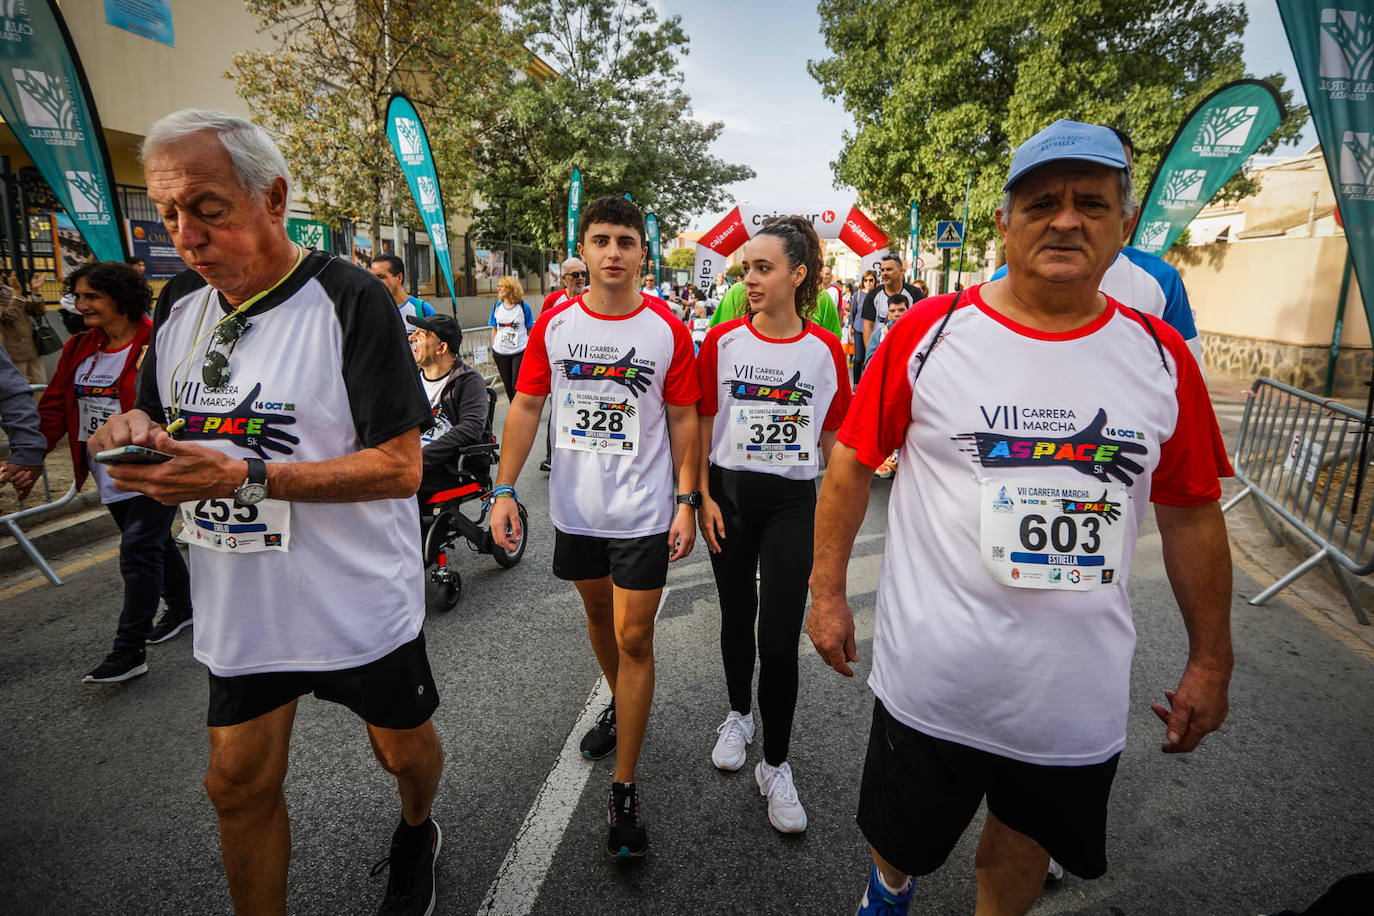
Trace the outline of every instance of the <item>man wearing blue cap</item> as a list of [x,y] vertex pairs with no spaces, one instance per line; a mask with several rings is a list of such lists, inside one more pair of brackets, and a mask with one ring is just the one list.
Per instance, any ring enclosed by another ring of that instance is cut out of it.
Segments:
[[1125,740],[1134,631],[1126,589],[1138,527],[1154,502],[1166,568],[1189,634],[1189,657],[1180,681],[1153,710],[1165,725],[1165,753],[1189,752],[1225,719],[1231,666],[1229,549],[1219,505],[1219,477],[1232,473],[1197,363],[1176,330],[1099,292],[1101,279],[1124,243],[1136,207],[1122,146],[1107,128],[1060,120],[1016,149],[996,220],[1010,266],[1007,278],[920,302],[893,326],[864,373],[819,492],[809,634],[826,663],[848,677],[858,656],[844,577],[855,534],[862,522],[873,469],[900,450],[876,605],[870,685],[876,698],[857,816],[875,860],[859,913],[906,913],[919,876],[939,869],[986,798],[988,812],[975,856],[979,914],[1024,914],[1039,894],[1051,856],[1082,878],[1106,873],[1106,802]]
[[[1201,366],[1202,359],[1201,343],[1185,288],[1178,270],[1162,258],[1126,244],[1108,269],[1101,282],[1101,291],[1122,303],[1147,314],[1160,317],[1178,331]],[[1128,134],[1116,128],[1111,128],[1123,148],[1128,169],[1134,169],[1135,145]],[[1006,275],[1007,267],[1003,265],[990,278],[997,281]],[[1133,234],[1139,208],[1128,224],[1127,236]]]

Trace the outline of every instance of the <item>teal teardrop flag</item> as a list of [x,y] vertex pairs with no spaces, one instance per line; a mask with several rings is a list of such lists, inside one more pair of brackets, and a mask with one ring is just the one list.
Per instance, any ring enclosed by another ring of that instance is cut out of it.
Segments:
[[566,244],[567,252],[567,257],[573,257],[576,251],[577,233],[580,214],[581,190],[581,178],[579,169],[574,168],[570,182],[568,199]]
[[650,213],[645,215],[645,227],[651,261],[653,265],[655,284],[659,283],[661,274],[660,255],[660,244],[659,227],[656,215]]
[[1277,92],[1267,83],[1257,80],[1238,80],[1218,89],[1197,105],[1175,135],[1167,154],[1162,158],[1146,194],[1132,244],[1142,250],[1161,256],[1209,201],[1264,142],[1286,115]]
[[441,192],[433,157],[421,119],[412,102],[403,93],[394,93],[389,100],[386,118],[386,131],[397,159],[406,178],[452,296],[456,296]]
[[27,3],[0,2],[0,113],[98,260],[125,260],[122,220],[113,191],[112,173],[108,152],[88,84],[65,23],[53,0],[31,0]]

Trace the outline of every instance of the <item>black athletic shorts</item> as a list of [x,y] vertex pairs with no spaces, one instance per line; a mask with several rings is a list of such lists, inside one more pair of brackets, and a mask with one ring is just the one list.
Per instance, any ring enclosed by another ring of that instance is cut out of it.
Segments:
[[662,588],[666,582],[668,565],[667,532],[634,538],[611,538],[571,534],[555,529],[555,542],[552,571],[557,578],[570,581],[597,579],[610,575],[614,585],[627,590],[652,590]]
[[1062,867],[1082,878],[1098,878],[1106,872],[1106,818],[1108,797],[1120,754],[1095,765],[1063,766],[1030,764],[927,735],[896,720],[876,699],[861,789],[857,823],[868,841],[886,861],[909,875],[926,875],[941,866],[971,821],[985,795],[991,812],[1007,826],[1036,840]]
[[307,693],[313,692],[317,698],[343,704],[370,725],[391,729],[408,729],[417,727],[429,720],[440,702],[429,664],[423,632],[415,638],[375,661],[355,668],[321,672],[272,672],[226,677],[209,674],[209,707],[206,725],[213,727],[237,725],[276,709]]

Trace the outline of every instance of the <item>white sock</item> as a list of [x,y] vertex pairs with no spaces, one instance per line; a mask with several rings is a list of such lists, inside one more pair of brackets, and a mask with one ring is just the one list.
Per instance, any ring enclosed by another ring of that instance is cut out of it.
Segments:
[[912,886],[912,878],[908,875],[901,888],[894,888],[887,882],[881,868],[877,872],[879,881],[882,888],[895,897],[905,894]]

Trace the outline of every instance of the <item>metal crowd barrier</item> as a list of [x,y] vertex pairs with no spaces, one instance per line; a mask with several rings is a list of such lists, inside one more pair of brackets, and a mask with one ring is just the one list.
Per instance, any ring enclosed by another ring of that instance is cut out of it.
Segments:
[[462,329],[462,341],[460,347],[460,355],[463,360],[482,374],[488,386],[493,385],[497,377],[497,370],[490,351],[491,333],[491,326],[484,325]]
[[1368,474],[1369,451],[1374,449],[1361,433],[1374,428],[1372,420],[1356,410],[1267,378],[1259,378],[1248,394],[1233,459],[1236,477],[1245,487],[1222,507],[1225,513],[1248,496],[1255,497],[1256,510],[1279,546],[1284,543],[1270,513],[1279,516],[1320,549],[1248,602],[1260,606],[1323,561],[1330,566],[1360,624],[1370,624],[1350,577],[1374,573],[1374,542],[1370,538],[1374,512],[1374,474]]
[[[0,517],[0,521],[34,564],[54,586],[60,586],[62,582],[42,555],[27,537],[19,526],[18,522],[50,511],[65,505],[75,499],[77,491],[75,484],[70,485],[65,494],[56,500],[52,499],[52,493],[45,463],[42,474],[42,483],[45,503],[32,507],[25,507],[23,500],[19,500],[20,509]],[[38,393],[45,390],[46,385],[30,385],[31,391]]]

